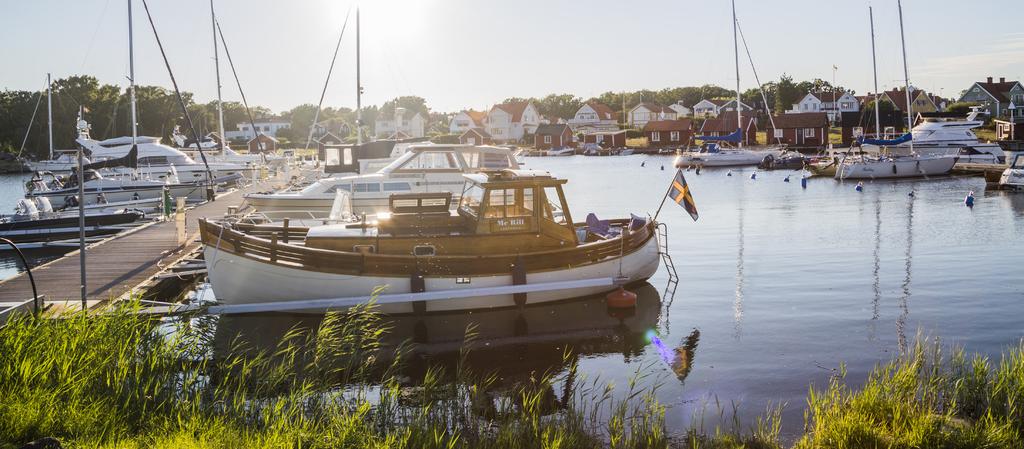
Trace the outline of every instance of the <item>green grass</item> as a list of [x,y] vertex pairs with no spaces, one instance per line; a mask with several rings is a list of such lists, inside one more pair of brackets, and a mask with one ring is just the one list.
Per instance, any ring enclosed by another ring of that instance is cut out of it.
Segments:
[[[658,382],[645,378],[653,367],[640,365],[623,393],[615,394],[613,386],[578,374],[573,357],[566,353],[567,370],[561,374],[541,373],[513,386],[499,385],[495,376],[465,369],[476,332],[468,328],[466,345],[449,373],[439,367],[428,368],[421,378],[410,379],[402,372],[407,346],[382,348],[381,338],[388,330],[383,319],[365,307],[347,312],[329,314],[316,329],[293,329],[273,348],[254,348],[239,340],[213,351],[213,317],[202,317],[164,322],[130,313],[129,309],[106,315],[55,320],[16,319],[0,332],[0,448],[12,448],[43,437],[56,437],[68,447],[119,448],[343,447],[348,448],[780,448],[781,407],[771,407],[752,427],[744,428],[735,417],[731,427],[704,428],[702,420],[680,435],[668,434],[664,406],[657,401]],[[1024,427],[1024,345],[1009,349],[998,362],[956,350],[947,353],[940,344],[919,337],[916,344],[890,363],[877,367],[860,388],[849,387],[843,369],[823,388],[808,391],[803,432],[791,445],[796,448],[1019,448]],[[397,357],[380,357],[385,350]]]

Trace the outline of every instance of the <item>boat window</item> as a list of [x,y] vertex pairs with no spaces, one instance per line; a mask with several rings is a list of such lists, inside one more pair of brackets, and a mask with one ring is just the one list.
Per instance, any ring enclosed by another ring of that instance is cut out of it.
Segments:
[[354,185],[354,192],[380,192],[380,183],[358,183]]
[[1016,169],[1024,169],[1024,155],[1017,155],[1015,158],[1011,168]]
[[384,191],[407,191],[411,190],[409,183],[403,182],[385,182],[383,186]]
[[480,207],[483,199],[484,191],[482,187],[477,184],[467,182],[463,191],[460,202],[460,210],[464,211],[474,216],[474,217],[479,216]]
[[558,224],[563,225],[567,223],[564,212],[561,206],[561,200],[557,188],[552,186],[552,187],[544,187],[544,194],[546,199],[546,203],[543,212],[544,218]]
[[349,184],[336,184],[325,190],[325,193],[335,193],[339,190],[341,190],[351,192],[351,185]]
[[168,165],[167,158],[164,156],[148,156],[144,157],[138,159],[138,165]]
[[425,151],[420,153],[399,167],[399,169],[406,170],[445,170],[458,169],[458,165],[453,153],[446,151]]
[[532,216],[534,204],[532,189],[516,188],[518,189],[497,189],[489,191],[488,206],[484,216],[487,218],[499,218],[528,217]]

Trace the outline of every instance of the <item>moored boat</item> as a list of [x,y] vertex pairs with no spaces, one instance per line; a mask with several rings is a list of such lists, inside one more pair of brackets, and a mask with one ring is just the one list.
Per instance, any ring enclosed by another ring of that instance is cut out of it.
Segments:
[[1024,154],[1017,154],[1008,168],[1004,170],[1000,177],[999,184],[1000,188],[1016,190],[1024,190]]
[[620,285],[644,280],[655,274],[660,260],[655,220],[636,217],[605,221],[588,216],[588,224],[573,223],[562,188],[566,181],[538,171],[499,170],[465,175],[465,186],[458,209],[450,211],[451,193],[401,194],[390,196],[390,215],[376,223],[320,226],[310,228],[232,224],[201,221],[200,227],[211,284],[218,301],[248,311],[271,310],[318,310],[348,307],[366,302],[378,286],[384,288],[377,302],[382,312],[395,314],[480,309],[549,302],[610,291]]

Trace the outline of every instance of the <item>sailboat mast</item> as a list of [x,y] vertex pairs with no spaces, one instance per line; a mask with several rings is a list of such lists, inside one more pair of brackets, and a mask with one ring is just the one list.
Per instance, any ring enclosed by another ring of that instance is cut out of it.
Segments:
[[224,128],[223,110],[222,103],[222,88],[219,67],[219,48],[217,34],[215,10],[214,9],[214,0],[210,0],[211,20],[213,39],[214,57],[217,88],[217,101],[218,123],[218,132],[220,139],[221,150],[224,151],[226,146],[226,140]]
[[869,5],[869,15],[871,34],[872,54],[874,85],[874,95],[875,99],[874,108],[875,118],[876,138],[881,139],[880,115],[879,102],[880,96],[878,87],[877,70],[877,63],[875,39],[875,31],[873,17],[873,8]]
[[135,84],[134,58],[132,7],[133,0],[128,0],[128,20],[129,54],[129,78],[130,84],[129,91],[131,119],[132,141],[133,146],[137,144],[137,114]]
[[742,147],[743,143],[743,128],[742,121],[741,98],[740,86],[739,67],[738,40],[738,26],[735,5],[735,0],[732,0],[732,14],[734,37],[735,74],[736,76],[736,96],[737,122],[737,126],[740,131],[740,140],[737,147]]
[[47,101],[48,123],[48,134],[49,156],[48,160],[53,160],[53,154],[54,150],[53,141],[53,135],[52,102],[52,87],[51,74],[47,73]]
[[[909,76],[909,71],[907,61],[903,12],[901,2],[901,0],[898,0],[898,4],[902,52],[905,77],[905,89],[907,108],[907,132],[912,132],[913,124],[913,109],[911,99]],[[910,144],[910,151],[912,155],[914,153],[913,140],[911,137]]]
[[362,145],[362,126],[361,103],[361,99],[362,89],[360,75],[360,16],[359,7],[356,5],[356,15],[355,19],[356,29],[356,82],[357,86],[356,93],[356,116],[357,138],[357,144]]

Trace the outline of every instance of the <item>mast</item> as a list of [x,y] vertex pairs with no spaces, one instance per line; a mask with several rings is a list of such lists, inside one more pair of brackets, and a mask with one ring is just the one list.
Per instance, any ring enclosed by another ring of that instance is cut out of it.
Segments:
[[53,160],[54,154],[53,138],[52,99],[52,82],[50,72],[47,75],[47,101],[48,123],[49,160]]
[[869,5],[869,16],[871,32],[872,52],[873,71],[874,83],[874,91],[875,103],[874,107],[875,117],[876,138],[881,140],[880,114],[879,103],[880,96],[878,87],[877,70],[876,48],[875,43],[875,33],[873,17],[873,8]]
[[[897,0],[898,4],[902,52],[905,77],[905,90],[907,106],[907,133],[912,132],[913,122],[913,109],[911,99],[909,76],[909,71],[907,61],[903,13],[901,2],[901,0]],[[912,155],[914,153],[913,140],[911,137],[910,144],[910,151]]]
[[356,82],[357,86],[356,93],[356,116],[357,138],[357,144],[362,145],[362,130],[361,99],[362,89],[360,77],[360,17],[359,8],[357,4],[355,13],[356,13],[355,21],[356,27]]
[[738,38],[738,26],[735,5],[735,0],[732,0],[732,13],[734,37],[735,75],[736,73],[736,99],[737,103],[736,107],[737,111],[737,126],[740,131],[740,140],[738,143],[738,147],[742,148],[743,140],[743,127],[742,122],[741,99],[739,69]]
[[129,77],[130,85],[129,90],[131,117],[132,141],[134,147],[137,143],[137,114],[135,84],[133,32],[132,19],[132,0],[128,0],[128,20],[129,54]]
[[219,49],[217,36],[216,19],[214,7],[214,0],[210,0],[211,20],[213,35],[213,40],[214,56],[217,90],[218,133],[220,140],[221,151],[224,152],[226,147],[226,137],[225,137],[221,90],[222,88],[220,77],[219,64]]

